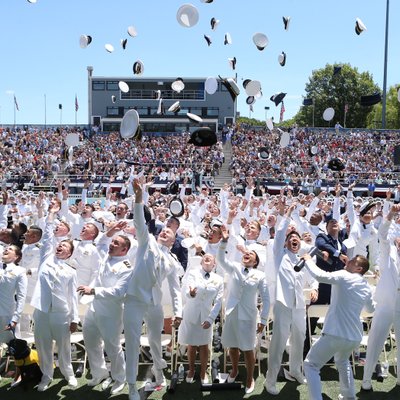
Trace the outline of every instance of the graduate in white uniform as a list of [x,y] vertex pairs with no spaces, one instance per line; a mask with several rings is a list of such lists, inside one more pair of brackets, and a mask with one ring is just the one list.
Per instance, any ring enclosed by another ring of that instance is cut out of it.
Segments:
[[209,349],[209,345],[212,340],[212,326],[221,309],[224,286],[223,278],[212,271],[215,266],[215,257],[210,254],[206,254],[202,257],[201,264],[201,268],[192,268],[185,278],[185,282],[182,290],[185,301],[183,312],[183,319],[178,334],[178,343],[188,345],[188,352],[189,369],[186,379],[186,383],[192,383],[195,373],[195,362],[197,349],[198,347],[201,367],[200,374],[201,383],[208,383],[208,379],[206,373]]
[[0,270],[0,343],[8,343],[13,337],[11,330],[14,330],[17,338],[19,334],[19,324],[25,301],[27,290],[27,280],[25,268],[16,265],[21,258],[21,250],[18,246],[10,245],[5,248],[2,257],[2,262]]
[[42,251],[37,283],[32,297],[31,304],[35,309],[33,317],[35,324],[35,340],[40,362],[40,367],[43,373],[42,379],[38,386],[38,392],[47,390],[52,380],[54,371],[53,340],[57,342],[59,367],[70,387],[77,387],[77,381],[74,374],[71,362],[70,334],[76,331],[79,323],[76,275],[76,271],[67,262],[73,252],[73,242],[68,240],[60,241],[54,253],[53,246],[53,225],[55,214],[59,209],[58,205],[51,205],[44,234]]
[[303,291],[304,287],[312,287],[311,302],[316,301],[318,294],[318,282],[314,280],[306,270],[295,272],[294,267],[299,260],[299,252],[302,246],[300,234],[294,230],[288,231],[291,215],[297,204],[292,203],[288,209],[277,230],[273,245],[274,263],[277,269],[276,299],[274,307],[274,315],[273,332],[268,357],[268,370],[266,376],[265,386],[268,393],[275,395],[279,394],[276,384],[284,350],[288,339],[290,335],[289,374],[300,384],[307,383],[301,370],[303,358],[303,349],[306,332],[306,306]]
[[[111,389],[111,394],[116,394],[123,390],[125,383],[125,357],[120,341],[121,334],[123,330],[122,318],[123,308],[123,298],[125,294],[126,284],[133,272],[127,256],[130,246],[130,240],[125,236],[116,234],[126,227],[127,223],[121,220],[104,234],[97,245],[102,259],[98,275],[91,286],[79,285],[78,292],[82,295],[93,296],[93,300],[90,304],[83,325],[83,334],[91,371],[92,379],[88,381],[88,386],[96,386],[109,376],[104,356],[104,349],[111,362],[111,375],[114,383]],[[104,388],[109,385],[109,381],[102,387]]]
[[304,362],[304,370],[308,382],[309,400],[323,400],[320,375],[320,371],[333,355],[338,372],[342,399],[356,399],[353,374],[349,359],[352,351],[358,347],[363,335],[363,329],[360,314],[364,307],[369,312],[374,312],[374,306],[371,289],[363,276],[369,269],[369,261],[363,256],[357,256],[347,262],[344,270],[329,272],[321,270],[312,260],[308,253],[303,256],[306,261],[306,267],[310,274],[320,282],[332,285],[331,302],[325,320],[321,336],[308,353]]
[[[400,238],[393,230],[393,235],[390,231],[394,217],[400,212],[400,205],[394,205],[381,225],[379,229],[380,253],[379,265],[381,266],[381,275],[375,291],[374,298],[377,303],[368,337],[366,360],[364,368],[362,386],[363,390],[372,390],[371,376],[372,376],[388,335],[390,328],[393,324],[396,337],[400,340],[400,258]],[[400,369],[400,347],[397,345],[397,368]],[[400,385],[400,379],[398,375],[397,384]]]
[[97,276],[101,259],[99,252],[95,244],[95,242],[99,234],[99,229],[94,223],[85,223],[83,226],[78,239],[74,241],[74,251],[70,260],[70,265],[76,269],[78,286],[88,286],[92,285]]
[[40,263],[40,254],[42,245],[40,241],[42,237],[42,229],[35,225],[31,225],[28,229],[24,236],[24,243],[22,249],[22,256],[21,260],[19,264],[21,267],[25,268],[28,280],[27,301],[30,302],[36,283],[38,274],[38,270]]
[[347,213],[351,226],[349,237],[344,242],[348,250],[348,257],[351,258],[357,255],[362,255],[368,258],[371,267],[370,269],[374,272],[378,272],[380,268],[378,261],[379,255],[378,232],[373,223],[374,211],[376,207],[376,202],[373,200],[364,202],[359,209],[359,215],[357,216],[354,209],[353,202],[352,188],[349,185],[347,197]]
[[[225,348],[229,348],[229,353],[232,365],[232,369],[228,378],[228,382],[234,382],[238,374],[239,350],[244,353],[247,374],[245,390],[246,394],[252,393],[254,389],[254,378],[256,334],[262,332],[267,323],[270,303],[269,294],[264,272],[256,270],[259,263],[259,258],[256,252],[251,250],[244,253],[240,264],[229,262],[226,255],[226,248],[229,237],[229,233],[226,226],[221,226],[222,238],[217,255],[217,262],[225,271],[228,276],[228,293],[225,308],[225,320],[222,332],[222,343]],[[257,300],[259,294],[262,302],[261,312],[259,313],[257,307]]]
[[136,387],[140,346],[140,340],[143,320],[146,320],[151,350],[154,363],[152,370],[156,378],[156,384],[160,385],[166,383],[161,369],[166,368],[166,363],[161,356],[161,333],[163,322],[163,316],[161,303],[162,295],[161,287],[164,279],[168,279],[173,303],[174,318],[173,322],[175,327],[179,327],[182,317],[182,301],[178,275],[176,271],[178,262],[173,259],[169,252],[175,240],[175,234],[170,228],[164,228],[159,234],[157,242],[153,235],[149,234],[144,215],[143,196],[143,191],[139,181],[135,178],[133,185],[135,195],[134,214],[134,222],[138,243],[137,255],[135,268],[128,283],[124,306],[124,325],[126,357],[126,376],[129,387],[129,400],[141,400]]

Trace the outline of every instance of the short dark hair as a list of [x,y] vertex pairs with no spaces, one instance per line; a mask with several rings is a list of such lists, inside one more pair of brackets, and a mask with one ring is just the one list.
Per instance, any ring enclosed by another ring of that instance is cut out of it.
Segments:
[[330,220],[329,218],[327,222],[326,220],[326,226],[328,226],[328,224],[334,222],[334,223],[338,223],[338,220],[334,218],[330,218]]
[[94,227],[95,239],[99,234],[99,228],[93,223],[90,222],[85,225],[90,225],[90,226]]
[[298,236],[298,237],[301,241],[301,236],[296,230],[290,232],[286,235],[285,242],[290,238],[290,236],[294,235]]
[[41,228],[39,226],[35,225],[31,225],[28,230],[31,231],[33,231],[35,235],[38,239],[39,240],[41,239],[43,232]]
[[118,235],[119,237],[123,239],[125,247],[127,247],[127,252],[129,251],[131,246],[131,242],[129,238],[127,236],[123,235]]
[[73,240],[69,239],[65,239],[60,242],[61,243],[65,242],[69,244],[70,246],[71,251],[70,256],[71,257],[74,251],[74,245]]
[[85,206],[88,206],[93,210],[91,211],[95,211],[95,209],[94,205],[90,203],[91,204],[87,203],[86,202]]
[[170,216],[168,219],[168,221],[170,220],[175,222],[175,224],[176,222],[179,228],[180,226],[180,222],[178,218],[174,216]]
[[360,255],[356,255],[355,257],[358,267],[359,265],[362,269],[362,270],[361,274],[364,275],[369,269],[369,263],[368,259],[364,256]]

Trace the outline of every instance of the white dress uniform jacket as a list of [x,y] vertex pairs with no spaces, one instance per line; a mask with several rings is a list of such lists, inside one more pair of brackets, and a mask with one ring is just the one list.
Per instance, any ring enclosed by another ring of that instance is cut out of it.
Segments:
[[126,256],[116,257],[107,257],[108,243],[112,240],[105,235],[100,240],[98,246],[105,257],[101,263],[97,276],[94,280],[93,287],[95,292],[94,299],[90,306],[91,310],[95,311],[97,315],[108,316],[114,316],[116,319],[120,314],[122,317],[122,302],[125,295],[126,287],[132,273],[132,267]]
[[161,304],[162,298],[162,281],[167,277],[169,283],[174,315],[182,318],[182,300],[177,269],[179,264],[168,254],[162,251],[153,235],[149,234],[144,217],[143,204],[134,203],[134,222],[138,243],[135,268],[127,285],[124,309],[124,321],[126,344],[126,377],[129,384],[136,383],[138,368],[138,361],[141,333],[143,320],[145,320],[148,328],[150,346],[153,356],[155,369],[165,368],[166,364],[161,355],[161,334],[163,319]]
[[374,311],[374,306],[371,289],[366,280],[361,275],[343,270],[328,272],[321,270],[309,259],[306,263],[306,267],[319,282],[332,285],[331,302],[325,320],[321,337],[310,350],[304,362],[304,370],[308,381],[309,399],[314,400],[322,400],[322,392],[320,376],[320,370],[327,361],[333,356],[338,370],[342,397],[348,399],[356,399],[353,375],[349,360],[351,353],[359,344],[362,338],[363,329],[360,315],[363,308],[370,312]]
[[[196,345],[196,346],[210,344],[212,337],[212,329],[203,329],[201,325],[206,321],[212,325],[221,309],[224,286],[223,278],[211,271],[206,277],[206,272],[202,269],[196,269],[191,270],[188,274],[183,287],[182,292],[186,300],[183,311],[183,319],[178,332],[178,342],[183,344]],[[190,296],[190,288],[196,288],[197,290],[195,298]]]
[[24,244],[22,248],[22,256],[20,264],[21,267],[25,268],[25,272],[30,271],[30,273],[27,277],[28,286],[27,289],[27,300],[30,301],[35,287],[38,275],[38,271],[40,263],[41,243],[36,243],[32,244]]
[[257,294],[261,295],[262,307],[260,314],[261,323],[267,324],[270,302],[269,297],[269,293],[264,273],[253,268],[249,268],[247,274],[243,265],[229,262],[226,259],[225,255],[226,243],[221,242],[219,250],[217,254],[217,264],[222,267],[229,276],[228,283],[228,295],[226,300],[225,311],[226,319],[222,335],[222,342],[225,347],[237,347],[244,351],[254,349],[256,337],[257,320],[259,313],[257,307]]
[[0,343],[7,342],[13,338],[9,331],[3,331],[4,327],[8,325],[12,321],[19,323],[25,302],[27,287],[27,278],[25,269],[12,263],[7,264],[4,270],[0,263],[0,321],[1,325],[0,332]]
[[274,264],[278,269],[276,291],[276,301],[278,301],[288,308],[305,309],[306,307],[303,290],[306,286],[316,290],[318,289],[318,283],[304,268],[299,272],[294,271],[294,266],[299,260],[299,255],[291,252],[285,249],[284,246],[287,228],[290,222],[290,219],[286,218],[282,220],[281,225],[277,231],[273,249],[275,259]]
[[79,323],[76,275],[76,271],[63,260],[57,258],[54,253],[53,246],[53,224],[48,222],[44,231],[43,242],[38,278],[32,298],[31,305],[36,308],[33,316],[35,323],[35,342],[37,346],[41,369],[44,376],[51,380],[53,376],[53,342],[55,339],[58,349],[58,358],[60,371],[68,381],[74,374],[71,361],[70,332],[69,327],[72,322]]
[[104,356],[104,350],[105,350],[111,362],[111,373],[113,380],[120,382],[124,382],[126,377],[124,353],[120,341],[120,337],[123,330],[122,316],[123,310],[123,300],[126,289],[126,285],[132,273],[132,269],[128,260],[127,256],[113,257],[108,256],[108,244],[112,240],[105,235],[100,240],[98,246],[102,259],[100,268],[97,276],[94,281],[93,287],[94,291],[94,298],[85,316],[83,327],[83,332],[89,359],[91,373],[93,378],[100,378],[108,374],[107,368]]
[[71,257],[67,263],[76,269],[77,277],[77,282],[78,286],[83,285],[91,287],[98,274],[99,267],[101,259],[100,255],[98,250],[93,242],[88,240],[74,240],[74,251]]
[[[393,226],[390,221],[385,218],[379,229],[380,253],[379,264],[381,268],[381,275],[375,291],[374,297],[377,304],[368,338],[367,354],[366,361],[364,368],[363,380],[371,380],[372,375],[375,371],[375,367],[383,348],[392,324],[394,328],[396,339],[400,338],[400,321],[399,317],[400,309],[400,258],[396,246],[389,241],[394,238],[388,232]],[[397,367],[400,368],[400,347],[397,347]]]

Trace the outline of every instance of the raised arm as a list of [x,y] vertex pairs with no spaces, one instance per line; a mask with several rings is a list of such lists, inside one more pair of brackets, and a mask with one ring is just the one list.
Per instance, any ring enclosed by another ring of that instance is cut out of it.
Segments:
[[353,189],[355,186],[355,182],[354,182],[348,186],[347,196],[346,200],[347,204],[346,210],[349,220],[351,226],[353,226],[354,223],[356,219],[356,214],[354,209],[353,200]]
[[138,179],[133,179],[133,188],[135,196],[134,211],[134,225],[136,230],[136,234],[139,247],[148,244],[149,240],[149,235],[144,216],[143,194],[143,190]]
[[314,278],[319,282],[329,284],[337,284],[340,280],[338,275],[337,272],[341,272],[342,271],[337,271],[334,273],[324,271],[317,266],[312,259],[312,257],[307,253],[302,256],[306,261],[305,266],[307,270],[313,278]]
[[53,244],[54,234],[54,222],[56,213],[61,209],[57,204],[52,204],[49,208],[49,210],[46,222],[43,236],[42,241],[43,245],[41,249],[41,259],[39,269],[43,261],[49,256],[53,253],[54,248]]
[[226,260],[226,250],[228,243],[229,236],[229,232],[224,224],[221,227],[222,238],[219,247],[217,251],[217,262],[218,266],[220,266],[228,273],[234,270],[234,265]]
[[278,268],[281,262],[284,252],[285,241],[287,229],[291,220],[291,215],[296,206],[296,203],[292,203],[286,212],[284,217],[281,221],[276,232],[273,248],[273,253],[274,255],[276,268]]
[[335,198],[333,203],[332,216],[334,220],[340,221],[340,195],[342,188],[342,187],[339,182],[335,187]]
[[8,211],[8,207],[7,203],[8,199],[8,195],[6,190],[3,190],[1,196],[2,194],[2,202],[0,205],[0,228],[2,229],[7,228],[8,220],[7,222]]

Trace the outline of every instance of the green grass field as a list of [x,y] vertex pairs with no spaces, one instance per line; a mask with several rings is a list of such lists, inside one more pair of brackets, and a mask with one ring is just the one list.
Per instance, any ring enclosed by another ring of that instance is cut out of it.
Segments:
[[[201,392],[199,379],[191,385],[185,382],[179,383],[174,394],[167,393],[166,389],[155,392],[145,392],[140,389],[141,399],[163,399],[188,400],[207,399],[236,400],[245,398],[262,399],[308,400],[307,385],[300,385],[290,382],[279,382],[278,387],[282,390],[278,396],[271,396],[264,390],[264,376],[257,377],[255,391],[249,395],[244,395],[244,389],[224,391]],[[86,378],[78,378],[79,388],[71,389],[66,386],[66,381],[62,380],[57,369],[54,379],[49,389],[42,394],[33,389],[25,392],[19,387],[10,389],[11,378],[3,377],[0,383],[0,400],[23,400],[26,396],[29,400],[48,399],[61,399],[82,400],[91,399],[102,400],[110,397],[109,390],[102,391],[100,387],[90,388],[86,385]],[[374,392],[368,392],[360,391],[362,376],[362,367],[357,367],[356,378],[357,397],[361,399],[370,400],[389,399],[393,400],[400,399],[400,386],[396,386],[396,379],[393,368],[391,366],[389,377],[385,379],[383,383],[373,382]],[[323,383],[323,398],[336,400],[339,393],[338,375],[335,367],[323,367],[321,375]],[[140,366],[139,382],[138,387],[142,386],[147,377],[151,377],[150,366]],[[127,386],[122,393],[112,396],[113,399],[127,399]],[[263,360],[261,372],[265,373],[267,363]],[[244,370],[241,370],[238,381],[244,377]],[[167,370],[165,376],[170,379],[170,371]]]

